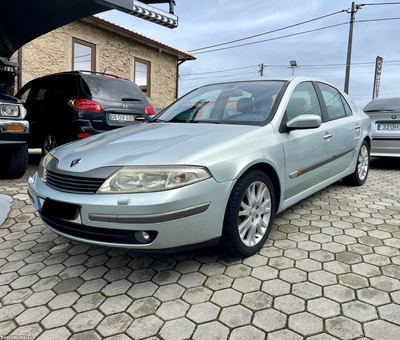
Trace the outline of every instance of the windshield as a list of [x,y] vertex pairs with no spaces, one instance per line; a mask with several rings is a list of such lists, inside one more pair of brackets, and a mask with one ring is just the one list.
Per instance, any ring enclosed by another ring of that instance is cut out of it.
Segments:
[[275,100],[284,83],[281,81],[255,81],[251,82],[243,82],[219,84],[206,86],[197,89],[183,97],[155,117],[154,121],[163,120],[161,121],[188,123],[197,122],[249,124],[266,120],[270,113]]
[[367,104],[364,109],[365,112],[382,111],[400,111],[400,98],[388,98],[386,99],[380,99],[374,100]]

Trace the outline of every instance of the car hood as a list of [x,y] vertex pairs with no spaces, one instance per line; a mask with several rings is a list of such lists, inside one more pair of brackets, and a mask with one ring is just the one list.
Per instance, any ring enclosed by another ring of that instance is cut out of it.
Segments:
[[[131,126],[115,130],[65,145],[55,150],[53,154],[59,161],[58,168],[62,170],[67,170],[77,172],[82,172],[101,167],[112,166],[141,165],[161,165],[184,164],[185,158],[191,157],[191,165],[201,164],[196,162],[195,154],[200,151],[217,145],[222,142],[237,136],[261,128],[257,126],[191,123],[146,123],[135,126]],[[82,158],[78,165],[71,168],[71,161]],[[200,155],[197,162],[201,162]]]
[[18,99],[14,97],[4,94],[0,94],[0,102],[4,102],[12,104],[21,104],[22,102]]

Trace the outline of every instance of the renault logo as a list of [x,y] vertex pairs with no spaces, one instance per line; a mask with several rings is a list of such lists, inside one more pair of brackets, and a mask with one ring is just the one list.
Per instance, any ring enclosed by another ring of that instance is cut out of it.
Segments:
[[391,116],[392,119],[396,119],[398,117],[394,115]]
[[73,160],[70,165],[71,168],[75,166],[81,162],[82,158],[78,158],[78,159]]

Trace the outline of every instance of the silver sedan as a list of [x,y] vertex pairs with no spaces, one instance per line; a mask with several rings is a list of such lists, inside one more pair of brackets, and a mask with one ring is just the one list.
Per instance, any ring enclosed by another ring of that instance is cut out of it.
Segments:
[[372,135],[371,156],[388,157],[400,157],[400,98],[387,98],[383,99],[376,99],[367,104],[364,110],[371,119]]
[[71,239],[99,245],[124,247],[147,251],[170,251],[217,244],[229,253],[244,256],[252,255],[262,247],[271,229],[274,215],[312,194],[341,179],[347,184],[361,185],[366,181],[369,168],[369,153],[371,142],[370,118],[343,93],[332,85],[315,78],[295,77],[288,79],[248,81],[214,84],[198,88],[180,99],[146,123],[112,131],[59,147],[43,158],[36,173],[29,180],[29,194],[43,221],[53,231]]

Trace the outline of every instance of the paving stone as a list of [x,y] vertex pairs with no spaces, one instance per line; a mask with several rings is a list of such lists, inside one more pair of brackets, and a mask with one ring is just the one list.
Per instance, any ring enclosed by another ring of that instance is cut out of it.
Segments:
[[324,288],[324,296],[341,303],[353,300],[355,298],[355,294],[353,290],[347,287],[340,285],[333,285]]
[[344,340],[357,338],[363,335],[361,324],[346,317],[341,316],[326,320],[326,330],[331,334],[339,338]]
[[243,295],[242,304],[247,307],[253,310],[258,310],[265,309],[271,307],[272,303],[272,297],[262,292],[258,291],[256,292],[248,293]]
[[290,291],[290,284],[281,280],[277,279],[273,280],[265,281],[262,286],[261,290],[272,296],[276,296],[288,294]]
[[24,302],[24,304],[28,307],[34,307],[47,304],[55,295],[54,291],[49,290],[45,290],[47,291],[43,291],[35,293],[30,296]]
[[[16,328],[10,335],[11,336],[17,336],[21,337],[22,336],[26,336],[26,334],[29,334],[33,338],[37,338],[43,331],[39,324],[29,324],[31,325],[27,325],[20,327]],[[48,337],[46,340],[51,340],[55,338],[53,338],[49,339]]]
[[227,339],[229,334],[229,328],[216,321],[213,321],[213,322],[202,324],[197,327],[193,335],[193,339],[196,340],[218,340]]
[[390,259],[387,257],[382,255],[376,254],[369,254],[363,256],[363,260],[368,263],[379,266],[383,266],[385,265],[390,264]]
[[281,329],[285,327],[287,318],[286,315],[273,309],[268,309],[260,311],[254,313],[253,324],[258,327],[269,333],[275,330]]
[[185,318],[180,318],[182,319],[178,319],[171,321],[167,321],[163,326],[160,332],[161,339],[170,340],[178,340],[189,339],[193,333],[195,327],[194,323]]
[[384,275],[392,277],[396,279],[400,280],[400,266],[398,265],[390,265],[388,266],[382,267],[382,271]]
[[322,269],[322,264],[314,260],[308,259],[304,259],[302,260],[296,261],[296,265],[295,263],[296,268],[302,269],[303,270],[307,272],[311,272],[316,271]]
[[308,277],[309,281],[310,281],[317,284],[321,286],[326,286],[331,285],[337,283],[337,279],[335,275],[326,271],[315,271],[317,272],[313,272],[309,273]]
[[261,285],[261,281],[251,277],[245,277],[243,278],[235,279],[232,288],[239,291],[243,293],[247,293],[253,291],[259,290],[259,289]]
[[182,287],[177,284],[171,284],[163,286],[162,286],[158,288],[158,289],[154,295],[156,298],[162,301],[168,301],[180,298],[184,292],[185,291],[183,287]]
[[364,322],[373,320],[378,318],[378,315],[375,308],[372,306],[368,304],[358,301],[353,301],[342,305],[344,315],[349,317],[360,322]]
[[373,305],[378,306],[386,304],[390,302],[390,299],[388,294],[382,291],[378,290],[374,288],[366,288],[358,291],[357,294],[359,300],[366,302]]
[[18,303],[19,304],[11,304],[13,305],[4,306],[1,308],[0,309],[0,320],[4,321],[8,320],[12,320],[14,319],[25,310],[25,308],[22,304]]
[[350,273],[351,274],[344,274],[339,276],[339,283],[354,289],[364,288],[369,286],[367,279],[359,275]]
[[131,288],[127,293],[129,295],[134,299],[139,299],[145,297],[152,296],[157,289],[158,287],[157,285],[151,282],[141,282],[143,283],[134,284]]
[[388,292],[397,291],[395,290],[400,290],[400,284],[399,280],[395,279],[385,276],[378,276],[370,279],[371,285],[372,287]]
[[328,318],[340,315],[340,306],[338,303],[331,300],[324,298],[326,297],[322,297],[320,298],[319,298],[308,301],[307,305],[307,309],[310,313],[314,314],[323,318]]
[[125,313],[121,313],[109,316],[103,319],[103,320],[96,329],[103,337],[105,336],[109,336],[125,332],[128,328],[132,322],[133,319],[127,314]]
[[102,339],[98,333],[97,333],[93,330],[89,331],[78,333],[72,336],[69,340],[100,340]]
[[238,265],[233,265],[228,267],[225,272],[226,275],[231,277],[235,279],[248,276],[249,274],[250,276],[251,268],[242,264],[236,264]]
[[307,280],[307,273],[303,271],[294,268],[290,268],[290,269],[281,270],[279,275],[280,279],[281,279],[290,283],[298,283]]
[[5,305],[14,304],[22,302],[26,300],[27,298],[33,294],[32,290],[28,288],[24,288],[22,289],[14,290],[12,291],[2,298],[2,303]]
[[312,283],[308,282],[301,282],[303,283],[298,283],[293,285],[292,288],[292,294],[296,295],[302,298],[307,300],[313,298],[318,297],[322,295],[322,288]]
[[189,304],[193,304],[200,303],[208,301],[211,297],[212,293],[212,291],[204,287],[196,287],[188,289],[187,289],[185,293],[183,294],[182,299],[189,303]]
[[70,292],[68,293],[60,294],[58,295],[53,299],[48,304],[51,309],[60,309],[72,306],[79,298],[80,296],[75,292]]
[[104,317],[103,315],[96,310],[92,310],[92,311],[85,312],[77,314],[68,324],[69,329],[70,329],[74,332],[79,332],[94,329],[101,321]]
[[264,281],[276,278],[278,277],[278,273],[279,273],[277,269],[267,266],[261,266],[263,267],[254,268],[251,273],[251,277],[252,276],[263,281]]
[[273,258],[269,260],[269,265],[272,267],[279,269],[285,269],[292,268],[294,265],[294,260],[284,257],[280,257],[278,258]]
[[220,290],[214,293],[214,294],[210,300],[220,306],[224,307],[236,304],[240,302],[242,295],[242,294],[232,289],[223,289],[225,290]]
[[12,332],[17,326],[14,322],[10,320],[11,321],[6,321],[0,322],[0,328],[3,336],[5,336]]
[[40,322],[50,311],[49,310],[46,306],[41,306],[32,308],[26,310],[18,316],[15,320],[18,325],[23,325]]
[[84,282],[81,278],[77,277],[76,277],[68,279],[64,280],[63,280],[56,285],[53,289],[57,294],[61,294],[74,291],[81,286]]
[[153,278],[153,282],[154,282],[159,285],[165,285],[169,284],[176,283],[181,276],[182,275],[178,272],[174,270],[166,270],[168,271],[163,271],[156,274]]
[[[152,268],[157,271],[160,271],[172,269],[174,268],[177,262],[177,261],[174,260],[170,258],[162,258],[164,259],[159,259],[154,261],[151,265],[151,269]],[[133,269],[135,269],[134,267]]]
[[265,333],[252,326],[245,326],[243,327],[237,328],[233,330],[230,336],[230,340],[245,340],[249,339],[256,340],[264,340],[266,335],[265,334]]
[[182,275],[179,280],[178,283],[183,286],[187,288],[191,288],[199,286],[202,286],[205,281],[207,277],[205,275],[195,272],[197,273],[191,273]]
[[395,324],[400,325],[400,306],[395,304],[389,304],[391,305],[387,305],[379,307],[378,309],[380,317],[385,320]]
[[135,300],[131,305],[127,311],[127,312],[135,318],[139,318],[145,316],[150,315],[155,313],[157,309],[160,304],[160,302],[152,297],[147,297],[149,298],[138,299],[140,300]]
[[67,324],[76,314],[71,308],[67,308],[55,311],[54,311],[47,315],[41,322],[41,323],[45,328],[46,329],[50,329],[63,326]]
[[268,333],[268,340],[301,340],[304,338],[303,337],[287,329],[285,329],[283,330],[276,331],[274,332]]
[[323,327],[323,323],[322,319],[316,316],[306,312],[297,314],[293,315],[292,314],[289,318],[288,324],[289,328],[303,335],[309,335],[317,333],[322,331]]
[[246,258],[243,260],[243,264],[254,268],[256,267],[260,267],[266,265],[268,261],[268,259],[267,259],[263,256],[257,254]]
[[123,294],[127,292],[128,290],[132,285],[128,280],[123,279],[121,280],[115,281],[107,285],[103,288],[102,287],[102,292],[107,296],[113,296]]
[[376,320],[371,322],[364,324],[365,335],[369,338],[373,339],[374,340],[379,340],[396,339],[398,336],[400,331],[400,327],[392,324],[383,320]]
[[341,274],[350,272],[350,266],[347,264],[341,262],[335,261],[331,261],[333,262],[328,262],[323,264],[323,269],[327,271],[331,272],[335,274]]
[[249,323],[251,319],[252,315],[252,312],[248,309],[242,306],[239,305],[223,308],[221,313],[219,317],[219,320],[228,326],[234,328],[232,327],[237,327],[245,325]]
[[102,305],[98,308],[105,314],[108,315],[122,312],[126,310],[131,303],[132,299],[125,295],[120,295],[118,296],[111,297],[107,299],[106,299]]
[[174,301],[170,301],[162,303],[158,309],[156,313],[156,315],[160,318],[164,320],[170,320],[179,318],[184,317],[186,313],[190,306],[189,304],[181,300],[176,300]]
[[[59,327],[61,328],[51,329],[53,330],[48,330],[42,333],[37,339],[40,340],[51,340],[55,339],[60,340],[65,340],[69,338],[71,334],[71,333],[68,329],[64,327]],[[27,333],[30,334],[32,333]]]
[[97,309],[105,299],[106,298],[99,293],[93,293],[95,294],[86,295],[80,298],[73,306],[74,310],[78,312],[89,311],[87,310]]
[[158,330],[160,329],[164,322],[157,317],[153,315],[137,319],[135,319],[127,331],[128,335],[136,339],[143,339],[157,334]]
[[84,282],[77,290],[78,293],[83,295],[88,294],[94,293],[100,291],[107,283],[105,280],[101,279],[95,279],[95,280]]
[[156,271],[150,268],[144,268],[142,269],[134,270],[128,277],[127,279],[132,282],[134,283],[138,283],[148,281],[152,279],[156,273]]
[[220,309],[220,307],[219,307],[214,304],[209,302],[204,302],[206,303],[202,303],[191,306],[187,314],[187,318],[191,319],[192,320],[196,323],[202,323],[216,319],[219,313]]
[[376,276],[381,275],[381,271],[380,271],[379,267],[371,264],[365,263],[360,263],[351,266],[354,273],[360,274],[360,275],[368,277],[372,277]]
[[286,314],[292,314],[300,312],[305,310],[305,304],[304,300],[301,299],[292,295],[286,295],[284,296],[280,296],[275,298],[274,304],[274,308]]
[[176,271],[182,274],[187,274],[189,273],[198,271],[199,268],[201,264],[198,262],[194,260],[188,260],[186,261],[182,261],[177,264],[175,268]]

